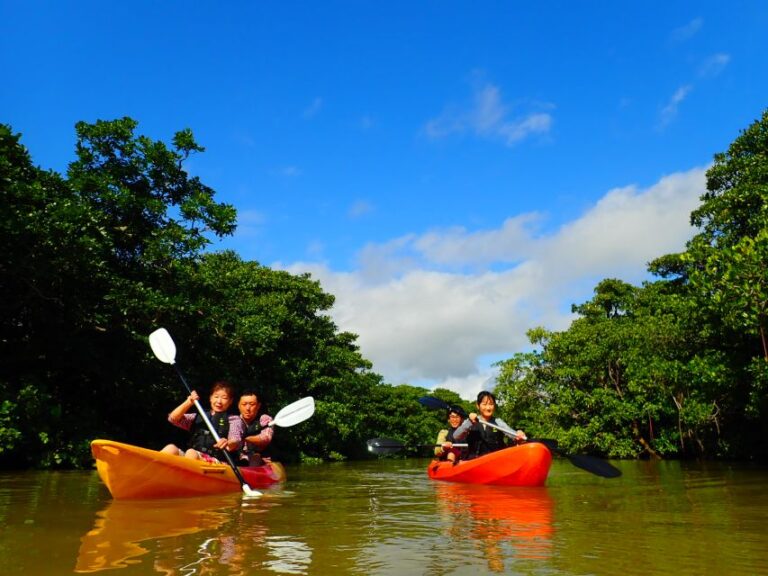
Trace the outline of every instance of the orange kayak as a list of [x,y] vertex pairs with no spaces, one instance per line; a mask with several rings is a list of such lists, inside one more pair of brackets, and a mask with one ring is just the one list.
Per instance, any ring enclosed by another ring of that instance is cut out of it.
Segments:
[[[188,497],[236,492],[241,490],[241,484],[228,464],[214,464],[167,454],[127,444],[106,440],[95,440],[90,444],[99,476],[115,499],[150,499]],[[243,467],[239,469],[250,488],[261,488],[285,481],[286,475],[283,466],[275,461],[258,467]]]
[[542,443],[530,442],[496,451],[477,458],[459,461],[456,465],[447,461],[432,461],[428,467],[428,474],[431,479],[462,483],[516,486],[542,486],[545,482],[551,465],[552,455],[548,448]]

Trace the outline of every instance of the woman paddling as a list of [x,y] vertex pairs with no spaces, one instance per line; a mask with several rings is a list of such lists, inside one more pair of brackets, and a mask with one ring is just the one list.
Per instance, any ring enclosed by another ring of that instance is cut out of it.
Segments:
[[[458,442],[465,439],[469,445],[467,458],[471,459],[507,447],[507,438],[511,439],[516,443],[526,439],[524,432],[520,430],[514,430],[502,420],[493,416],[496,406],[496,400],[493,394],[487,391],[481,391],[477,397],[477,406],[479,414],[470,412],[468,419],[461,424],[453,434],[454,440]],[[512,434],[504,434],[496,428],[485,424],[486,423],[492,424],[498,427],[507,429]]]
[[160,451],[165,453],[183,456],[193,459],[200,459],[210,462],[218,462],[225,457],[220,451],[234,452],[240,449],[244,432],[243,423],[239,416],[230,416],[227,412],[233,401],[234,395],[233,387],[227,381],[217,381],[212,387],[210,397],[210,407],[209,418],[219,437],[217,442],[212,435],[201,415],[195,412],[189,412],[200,398],[194,389],[187,399],[178,406],[169,414],[168,419],[171,423],[190,432],[189,449],[183,450],[172,444],[166,446]]

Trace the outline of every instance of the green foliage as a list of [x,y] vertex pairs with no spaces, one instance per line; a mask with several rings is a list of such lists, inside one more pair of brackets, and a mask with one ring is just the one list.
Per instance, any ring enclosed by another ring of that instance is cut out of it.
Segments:
[[727,326],[758,337],[763,357],[768,362],[768,232],[768,109],[760,120],[755,122],[732,143],[726,153],[715,154],[715,164],[707,171],[707,192],[702,198],[702,205],[692,213],[691,222],[701,230],[689,244],[686,259],[691,271],[689,279],[703,301],[718,312]]
[[237,384],[260,387],[271,414],[303,395],[318,396],[318,418],[276,434],[275,451],[284,455],[341,459],[361,452],[366,435],[359,427],[370,389],[381,387],[381,379],[360,354],[353,334],[339,332],[327,314],[335,299],[306,275],[296,276],[243,261],[232,252],[204,253],[210,235],[225,236],[235,230],[235,208],[215,201],[213,191],[182,168],[191,154],[203,152],[188,129],[175,134],[172,146],[136,134],[137,122],[127,119],[77,124],[77,159],[69,165],[67,178],[33,167],[29,155],[9,126],[0,126],[0,182],[4,209],[0,218],[0,240],[7,248],[0,260],[0,355],[0,437],[4,441],[0,465],[62,467],[90,465],[88,442],[95,437],[108,437],[151,447],[163,446],[174,432],[164,416],[185,395],[174,374],[152,357],[145,336],[160,324],[169,328],[178,344],[178,360],[194,386],[204,393],[211,381],[225,376]]
[[[5,248],[0,258],[0,466],[78,467],[91,465],[88,441],[101,436],[156,448],[176,438],[165,416],[185,395],[173,371],[155,361],[145,337],[158,326],[168,327],[178,346],[178,359],[193,386],[203,392],[219,377],[259,389],[270,414],[305,395],[316,397],[316,415],[306,423],[277,431],[273,446],[277,459],[310,462],[369,457],[364,441],[373,437],[394,437],[411,446],[433,443],[447,415],[421,406],[417,400],[430,392],[411,385],[387,386],[361,354],[354,334],[339,331],[328,314],[335,300],[312,277],[273,270],[229,252],[206,253],[211,238],[233,233],[237,214],[231,205],[215,202],[215,192],[183,169],[190,156],[204,151],[188,128],[174,134],[171,146],[138,134],[134,119],[77,123],[76,157],[65,176],[33,166],[30,155],[9,126],[0,125],[0,240]],[[768,111],[720,155],[707,175],[707,192],[690,218],[699,231],[682,253],[659,256],[647,268],[659,279],[636,287],[616,279],[602,280],[590,300],[572,308],[577,317],[565,332],[533,328],[527,335],[536,348],[500,362],[496,390],[501,418],[533,437],[556,438],[565,450],[617,457],[766,457],[768,451]],[[439,388],[430,394],[472,412],[475,402]]]
[[768,111],[732,144],[727,153],[715,155],[715,163],[707,174],[707,191],[699,208],[692,213],[691,222],[701,230],[688,244],[685,253],[661,256],[649,264],[649,270],[662,279],[637,288],[613,279],[599,282],[592,300],[572,308],[579,316],[566,331],[558,333],[539,328],[528,333],[531,341],[542,349],[501,362],[497,390],[503,415],[533,435],[555,437],[570,450],[582,450],[618,457],[678,455],[683,456],[765,457],[768,414],[768,213]]

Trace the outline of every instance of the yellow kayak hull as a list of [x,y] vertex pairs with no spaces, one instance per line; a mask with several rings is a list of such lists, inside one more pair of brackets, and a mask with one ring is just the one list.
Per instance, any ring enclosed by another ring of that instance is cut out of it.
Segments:
[[[91,442],[91,450],[96,462],[97,473],[115,499],[153,499],[190,497],[237,492],[241,490],[241,484],[228,464],[215,464],[168,454],[114,441],[98,439]],[[286,475],[283,466],[275,461],[261,466],[239,468],[250,488],[261,488],[285,481]]]

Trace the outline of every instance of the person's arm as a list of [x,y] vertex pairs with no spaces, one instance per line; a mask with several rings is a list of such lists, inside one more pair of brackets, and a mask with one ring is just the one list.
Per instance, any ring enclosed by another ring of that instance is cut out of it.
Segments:
[[466,438],[473,424],[473,422],[470,418],[466,418],[456,429],[453,435],[454,441],[460,441]]
[[259,423],[262,429],[260,430],[259,434],[249,436],[244,439],[248,444],[252,444],[257,450],[262,450],[268,446],[272,440],[274,432],[274,428],[269,425],[273,419],[268,415],[264,414],[260,417]]
[[229,452],[233,452],[239,450],[243,445],[243,438],[245,431],[242,420],[239,416],[228,416],[229,428],[229,432],[225,449]]
[[177,426],[186,430],[190,429],[191,425],[196,415],[186,413],[194,406],[194,402],[200,398],[195,391],[192,391],[188,398],[169,413],[168,417],[168,421]]
[[436,444],[434,451],[435,456],[442,456],[445,451],[443,448],[442,444],[446,442],[448,434],[448,429],[444,429],[439,432],[437,437]]
[[496,424],[501,427],[506,428],[512,434],[505,432],[507,431],[502,431],[506,436],[512,439],[517,441],[526,440],[527,438],[522,430],[515,430],[500,418],[496,418]]

